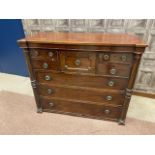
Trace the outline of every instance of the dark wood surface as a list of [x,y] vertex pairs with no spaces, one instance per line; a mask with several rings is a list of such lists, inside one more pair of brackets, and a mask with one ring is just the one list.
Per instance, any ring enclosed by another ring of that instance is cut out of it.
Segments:
[[[52,83],[59,85],[62,84],[62,85],[84,87],[88,87],[89,89],[94,88],[110,89],[123,90],[127,87],[128,81],[128,79],[124,78],[110,77],[106,77],[94,75],[84,75],[74,74],[70,74],[59,72],[56,73],[51,71],[36,71],[35,69],[36,78],[39,83],[42,83],[50,85]],[[47,76],[47,75],[51,77],[51,80],[47,81],[45,80],[45,76]],[[112,81],[113,83],[113,85],[109,86],[109,81]]]
[[[121,112],[121,107],[117,107],[107,106],[103,105],[95,104],[88,103],[75,101],[71,100],[57,99],[44,97],[40,97],[41,102],[44,110],[48,110],[52,112],[61,113],[66,113],[74,115],[86,116],[90,117],[92,116],[96,118],[102,119],[106,119],[109,118],[113,119],[117,121],[117,120],[120,116]],[[49,103],[53,103],[52,105]]]
[[[122,105],[124,100],[124,96],[125,92],[123,91],[116,91],[112,90],[108,91],[109,90],[91,88],[91,89],[86,87],[68,86],[61,85],[57,85],[51,84],[50,86],[48,85],[40,85],[38,86],[39,90],[39,94],[43,96],[53,97],[66,99],[70,99],[82,101],[93,102],[97,104],[107,104]],[[113,98],[111,100],[107,100],[107,97],[110,96]],[[52,92],[49,94],[48,92],[49,88]]]
[[132,89],[135,81],[137,71],[142,54],[145,50],[146,44],[138,38],[134,36],[125,34],[115,34],[75,33],[40,33],[40,34],[23,39],[18,41],[20,47],[24,48],[26,59],[30,74],[32,85],[34,91],[38,112],[43,112],[43,111],[73,115],[101,119],[105,119],[117,121],[121,124],[125,123],[126,116],[132,93]]

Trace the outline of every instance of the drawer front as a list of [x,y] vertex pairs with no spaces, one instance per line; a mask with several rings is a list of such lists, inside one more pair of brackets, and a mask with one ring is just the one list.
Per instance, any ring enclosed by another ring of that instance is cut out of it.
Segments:
[[124,100],[124,93],[118,93],[117,91],[109,92],[105,91],[107,90],[95,89],[83,89],[76,87],[67,87],[51,85],[50,86],[46,85],[40,85],[38,91],[39,89],[39,94],[43,96],[53,97],[67,99],[79,100],[98,103],[103,104],[109,104],[118,105],[122,105]]
[[114,119],[116,120],[120,118],[121,112],[121,107],[115,107],[99,105],[92,104],[88,104],[81,102],[77,102],[66,100],[53,99],[41,98],[41,103],[44,110],[49,110],[54,112],[71,114],[81,116],[89,116],[98,118],[102,119],[109,118]]
[[108,63],[104,62],[106,63],[101,63],[99,62],[97,66],[97,72],[98,74],[107,75],[116,76],[129,77],[131,68],[131,65],[129,64],[120,64],[112,63]]
[[56,50],[42,49],[31,49],[30,52],[30,57],[33,59],[42,59],[47,60],[45,59],[53,60],[57,60],[59,56],[59,52]]
[[79,74],[72,75],[74,74],[55,73],[49,72],[36,72],[36,77],[38,82],[39,81],[40,83],[44,83],[48,84],[52,83],[56,84],[69,85],[84,87],[102,88],[113,89],[124,89],[126,88],[128,83],[128,79],[120,78],[107,77],[97,76],[77,75]]
[[107,53],[103,52],[105,53],[99,53],[98,56],[98,60],[100,63],[105,62],[110,62],[121,63],[125,63],[123,64],[127,63],[131,64],[133,61],[133,55],[130,53]]
[[32,63],[32,67],[35,69],[39,69],[52,70],[60,70],[59,62],[56,60],[32,60],[31,63]]
[[65,51],[61,51],[60,56],[61,54],[61,61],[62,69],[66,71],[77,72],[88,72],[92,73],[93,72],[94,74],[95,70],[95,66],[96,54],[95,52],[81,52],[77,51],[79,52]]

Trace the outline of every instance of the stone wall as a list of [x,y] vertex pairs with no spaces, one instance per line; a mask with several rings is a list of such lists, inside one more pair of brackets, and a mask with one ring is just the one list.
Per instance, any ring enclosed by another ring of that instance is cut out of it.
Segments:
[[146,50],[144,54],[140,65],[139,70],[134,88],[136,90],[151,93],[155,93],[155,19],[133,19],[81,19],[25,19],[23,20],[22,20],[25,33],[25,35],[31,35],[40,32],[58,31],[73,32],[89,32],[110,33],[130,33],[135,34],[142,38],[145,42],[149,44],[149,46]]

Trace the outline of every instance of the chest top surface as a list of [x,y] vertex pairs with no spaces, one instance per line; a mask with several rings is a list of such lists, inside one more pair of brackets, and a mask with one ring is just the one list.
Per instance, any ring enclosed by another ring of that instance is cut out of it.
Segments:
[[31,36],[27,36],[26,38],[19,40],[18,41],[19,44],[28,43],[38,43],[42,44],[46,43],[51,44],[63,44],[80,45],[94,45],[113,46],[127,46],[142,47],[146,47],[147,45],[138,37],[134,35],[128,34],[112,34],[94,33],[79,33],[61,32],[47,32],[45,33],[39,33],[35,35]]

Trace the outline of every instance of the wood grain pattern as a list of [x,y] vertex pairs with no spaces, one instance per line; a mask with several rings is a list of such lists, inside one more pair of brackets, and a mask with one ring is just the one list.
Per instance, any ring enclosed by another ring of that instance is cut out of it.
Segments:
[[[54,99],[50,99],[46,97],[41,97],[40,99],[42,104],[43,110],[47,110],[53,112],[64,113],[81,116],[92,116],[99,119],[105,119],[110,118],[115,120],[119,119],[121,112],[121,107],[114,107],[101,105],[91,104],[81,102],[77,102],[70,100]],[[50,106],[50,103],[53,103],[53,106]],[[108,111],[106,114],[106,110],[109,110],[109,114]]]
[[[91,88],[93,89],[88,88],[72,86],[67,86],[51,84],[50,86],[48,85],[40,85],[38,86],[39,90],[39,94],[43,96],[53,97],[66,99],[70,99],[83,101],[87,102],[94,102],[97,104],[107,104],[122,105],[124,100],[124,91],[110,91],[102,89],[97,89]],[[111,100],[107,100],[107,97],[110,96],[113,98]],[[53,90],[52,91],[49,95],[48,90],[49,89]]]
[[40,33],[33,36],[28,36],[24,39],[23,39],[18,42],[26,42],[41,43],[60,44],[69,44],[88,45],[100,45],[117,46],[130,46],[145,47],[147,46],[142,40],[137,37],[133,35],[121,34],[110,34],[88,33],[71,33],[55,32],[51,32],[49,33]]
[[142,53],[143,53],[146,46],[143,42],[136,37],[125,34],[122,35],[118,34],[94,34],[86,33],[88,34],[70,33],[53,33],[45,34],[41,33],[33,37],[29,37],[25,39],[18,41],[21,47],[25,49],[29,52],[26,56],[26,58],[29,63],[29,68],[33,87],[37,104],[39,108],[39,112],[45,111],[75,115],[78,116],[91,117],[99,119],[105,119],[118,121],[120,124],[124,124],[128,108],[132,93],[132,90]]
[[[106,63],[98,63],[97,68],[97,72],[98,74],[107,75],[112,75],[116,76],[129,77],[130,73],[131,66],[130,64],[126,64],[112,63],[108,63],[104,62]],[[114,74],[111,73],[111,70],[114,69],[116,70],[116,73]]]
[[[52,83],[59,85],[59,84],[66,85],[76,86],[83,87],[90,87],[90,89],[92,88],[111,89],[122,90],[126,88],[128,83],[128,79],[120,78],[111,77],[107,77],[92,75],[91,76],[89,75],[70,74],[60,72],[58,73],[57,71],[57,73],[49,71],[43,71],[41,72],[35,71],[37,81],[40,83],[44,83],[50,85]],[[45,78],[46,75],[48,75],[52,78],[51,79],[50,81],[46,81]],[[113,86],[109,86],[108,83],[111,81],[115,82]]]

